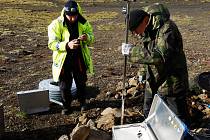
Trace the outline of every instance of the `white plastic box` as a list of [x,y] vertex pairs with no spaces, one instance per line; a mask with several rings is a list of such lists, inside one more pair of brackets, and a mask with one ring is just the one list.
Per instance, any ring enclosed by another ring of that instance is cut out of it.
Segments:
[[23,91],[17,92],[17,95],[20,108],[20,111],[24,112],[28,114],[38,113],[41,112],[48,111],[49,109],[49,92],[48,90],[36,89],[37,90],[33,90]]
[[113,136],[113,140],[170,140],[182,140],[184,135],[187,131],[186,125],[174,114],[164,102],[158,95],[155,95],[149,114],[147,118],[141,123],[130,124],[115,126],[112,129]]

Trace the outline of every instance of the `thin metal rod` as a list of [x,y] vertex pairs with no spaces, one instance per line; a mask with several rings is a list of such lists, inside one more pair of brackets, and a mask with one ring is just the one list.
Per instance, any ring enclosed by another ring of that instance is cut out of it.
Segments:
[[[126,73],[127,61],[127,57],[125,54],[124,59],[124,65],[123,80],[123,85],[122,100],[122,108],[121,121],[121,125],[123,124],[124,118],[124,104],[125,100],[124,102],[125,98],[124,100],[124,95],[126,95],[125,83],[126,81]],[[128,34],[129,20],[130,3],[131,2],[127,1],[126,14],[126,31],[125,42],[127,45],[128,41]]]

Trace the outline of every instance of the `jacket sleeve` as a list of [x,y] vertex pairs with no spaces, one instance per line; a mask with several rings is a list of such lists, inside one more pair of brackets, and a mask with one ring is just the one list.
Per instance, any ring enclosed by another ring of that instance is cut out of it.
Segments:
[[162,59],[162,57],[159,51],[157,50],[159,49],[155,49],[152,51],[148,50],[147,47],[146,47],[142,45],[143,46],[136,46],[131,49],[131,54],[129,56],[129,61],[133,63],[145,64],[150,65],[159,65],[157,64],[161,63]]
[[137,46],[132,48],[131,53],[129,61],[134,62],[141,64],[151,65],[155,65],[157,72],[155,72],[151,69],[149,72],[150,78],[152,78],[153,84],[155,88],[156,89],[165,82],[168,76],[174,68],[172,63],[174,55],[179,51],[178,46],[181,45],[176,43],[182,43],[182,40],[178,39],[180,38],[178,32],[172,28],[168,28],[162,33],[161,37],[159,37],[158,44],[155,44],[153,50],[148,50],[148,44],[144,44],[144,46],[142,47]]
[[94,38],[93,29],[91,25],[87,20],[85,24],[84,23],[83,35],[85,33],[87,36],[87,40],[83,42],[86,44],[88,45],[86,46],[90,46],[94,41]]
[[59,21],[55,20],[48,26],[48,48],[54,51],[66,51],[66,45],[67,41],[62,41],[62,33],[60,28],[60,24]]
[[[150,88],[151,88],[153,92],[157,91],[158,87],[166,80],[166,73],[163,72],[164,71],[164,70],[162,66],[164,65],[163,59],[161,53],[158,49],[154,49],[153,51],[149,50],[148,51],[146,46],[140,47],[141,46],[137,46],[132,48],[130,58],[129,60],[132,62],[140,64],[144,64],[147,69],[147,77],[146,77],[150,84]],[[151,66],[149,65],[152,65],[156,67],[156,69],[151,69]],[[156,71],[160,71],[165,75],[163,75]]]

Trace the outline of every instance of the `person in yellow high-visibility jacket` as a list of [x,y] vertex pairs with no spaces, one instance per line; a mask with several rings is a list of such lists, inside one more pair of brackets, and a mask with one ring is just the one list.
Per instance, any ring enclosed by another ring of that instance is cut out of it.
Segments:
[[81,7],[75,1],[69,0],[65,5],[61,13],[61,16],[54,20],[52,22],[48,27],[48,38],[49,36],[48,46],[53,52],[53,62],[52,67],[53,79],[55,82],[59,82],[59,86],[61,91],[63,107],[62,114],[66,114],[70,113],[71,109],[71,102],[72,100],[71,89],[73,78],[76,84],[78,97],[81,106],[81,110],[86,110],[85,96],[85,92],[87,77],[87,72],[94,74],[94,70],[90,53],[88,46],[92,44],[94,40],[93,29],[89,22],[81,15]]

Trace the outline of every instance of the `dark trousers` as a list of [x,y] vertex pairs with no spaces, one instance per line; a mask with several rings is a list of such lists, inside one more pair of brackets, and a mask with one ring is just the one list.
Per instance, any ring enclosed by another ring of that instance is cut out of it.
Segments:
[[[168,96],[166,95],[162,96],[162,98],[166,103],[171,110],[187,125],[188,125],[187,119],[190,119],[188,118],[189,114],[188,116],[187,106],[186,97],[186,93],[181,94],[172,96]],[[145,117],[148,117],[149,111],[153,100],[154,94],[150,92],[146,92],[144,96],[144,104],[143,109],[144,107],[144,113]]]
[[144,113],[144,117],[147,118],[149,114],[149,113],[152,103],[154,95],[153,94],[149,92],[145,92],[144,97],[144,103],[143,107]]
[[166,96],[164,100],[167,104],[170,109],[183,121],[186,125],[189,125],[189,116],[187,108],[187,103],[185,94],[187,93],[184,93],[184,95],[177,96],[173,97],[169,96],[169,97]]
[[78,101],[81,103],[79,104],[84,104],[85,102],[86,96],[85,98],[86,92],[86,87],[87,75],[85,71],[81,72],[76,70],[70,69],[63,69],[60,75],[60,88],[62,99],[64,109],[65,108],[69,109],[71,105],[72,99],[71,89],[73,80],[74,79],[77,89],[77,93]]

